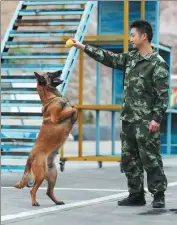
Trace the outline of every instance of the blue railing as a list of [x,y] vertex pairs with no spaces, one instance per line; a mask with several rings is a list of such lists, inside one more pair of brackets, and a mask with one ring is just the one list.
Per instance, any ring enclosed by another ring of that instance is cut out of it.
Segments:
[[[61,79],[65,81],[62,86],[59,87],[59,91],[61,91],[63,95],[65,92],[71,76],[72,71],[74,67],[75,62],[77,59],[77,55],[78,57],[79,50],[73,47],[70,51],[65,64],[63,70],[61,77]],[[83,41],[86,31],[90,17],[96,3],[97,2],[92,1],[88,1],[85,8],[84,12],[76,33],[74,37],[77,40],[81,42]]]

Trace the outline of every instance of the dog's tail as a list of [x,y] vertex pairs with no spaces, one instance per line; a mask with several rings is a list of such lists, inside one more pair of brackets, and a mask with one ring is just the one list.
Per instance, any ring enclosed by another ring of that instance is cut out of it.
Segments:
[[21,180],[14,185],[15,188],[21,189],[25,187],[26,186],[27,186],[30,173],[31,167],[31,161],[30,157],[29,157],[26,164],[24,174]]

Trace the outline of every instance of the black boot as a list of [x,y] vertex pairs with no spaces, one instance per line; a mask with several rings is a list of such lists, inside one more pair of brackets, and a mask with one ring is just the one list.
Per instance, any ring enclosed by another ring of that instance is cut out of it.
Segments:
[[164,192],[157,192],[154,196],[154,201],[152,203],[152,207],[155,208],[164,208],[165,206],[165,197]]
[[141,206],[146,204],[145,195],[144,191],[139,193],[129,194],[129,196],[128,197],[123,199],[119,201],[118,200],[118,205],[121,206]]

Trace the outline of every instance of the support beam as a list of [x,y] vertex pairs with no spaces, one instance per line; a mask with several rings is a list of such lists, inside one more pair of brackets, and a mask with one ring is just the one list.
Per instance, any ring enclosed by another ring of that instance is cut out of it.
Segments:
[[129,2],[130,1],[126,0],[124,2],[124,52],[128,52],[129,38],[128,39],[129,35]]

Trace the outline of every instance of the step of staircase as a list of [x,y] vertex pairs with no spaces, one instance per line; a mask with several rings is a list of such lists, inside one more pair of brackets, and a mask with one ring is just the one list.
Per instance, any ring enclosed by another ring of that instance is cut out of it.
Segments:
[[26,1],[22,4],[25,6],[37,6],[48,5],[46,6],[53,5],[76,5],[85,4],[88,2],[86,1],[42,1],[44,2],[40,1]]
[[34,112],[1,112],[1,118],[4,119],[10,119],[8,118],[13,119],[34,119],[39,120],[37,119],[42,119],[42,113]]
[[43,30],[45,31],[37,30],[39,31],[34,30],[36,31],[24,31],[12,30],[10,33],[10,37],[52,37],[50,36],[57,37],[57,36],[60,37],[66,35],[71,36],[76,33],[77,30],[73,30],[65,29],[66,30],[62,29],[64,30],[53,30],[49,31]]
[[68,55],[68,53],[52,53],[54,52],[50,53],[46,52],[41,53],[37,52],[38,53],[3,53],[1,57],[4,59],[26,59],[24,60],[29,59],[66,59]]
[[28,9],[20,10],[19,12],[19,16],[44,16],[53,15],[51,16],[60,15],[82,15],[84,11],[84,9],[80,8],[62,8],[60,9]]
[[33,143],[37,140],[33,138],[34,139],[30,138],[1,138],[1,143],[13,143],[14,145],[20,143],[24,143],[22,142],[27,143]]
[[[2,71],[1,82],[1,92],[3,96],[1,103],[2,110],[1,115],[2,120],[1,133],[1,145],[3,149],[3,154],[10,157],[13,155],[18,157],[18,154],[25,155],[24,151],[18,152],[19,149],[31,149],[36,139],[36,136],[40,129],[39,125],[43,118],[41,113],[42,105],[36,90],[36,79],[33,74],[35,70],[40,73],[47,71],[63,70],[62,77],[64,81],[62,85],[60,85],[59,90],[63,95],[66,89],[79,52],[76,48],[66,48],[66,38],[74,37],[82,42],[84,37],[89,19],[95,3],[91,1],[19,1],[18,5],[1,46],[1,67]],[[37,124],[35,125],[24,125],[26,124]],[[20,123],[22,125],[12,125]],[[36,96],[35,100],[32,99]]]
[[28,125],[1,125],[1,133],[2,131],[5,132],[9,132],[7,131],[11,130],[11,132],[24,133],[38,133],[40,129],[40,126]]
[[29,106],[31,107],[42,106],[42,104],[40,100],[1,100],[1,106],[4,107],[10,107],[8,106],[15,107],[20,107],[20,106],[22,107],[27,106],[25,107]]
[[[9,76],[5,75],[1,75],[1,83],[14,83],[12,84],[17,83],[35,83],[36,81],[36,77],[33,75],[11,75]],[[1,91],[3,88],[2,86]]]
[[19,88],[15,87],[2,87],[1,89],[1,93],[4,94],[38,94],[37,90],[35,89],[37,88],[29,88],[17,87]]
[[53,70],[62,70],[64,66],[64,64],[14,64],[2,63],[1,65],[1,69],[4,70],[32,70],[32,71],[36,70],[40,71],[38,70],[48,70],[46,71]]
[[17,20],[15,21],[15,25],[20,27],[21,26],[78,26],[80,22],[80,19],[42,19],[34,20],[30,19],[32,20]]
[[60,48],[58,47],[62,48],[66,48],[66,43],[63,41],[39,41],[41,42],[37,41],[30,41],[32,42],[28,41],[8,41],[6,44],[6,48]]

